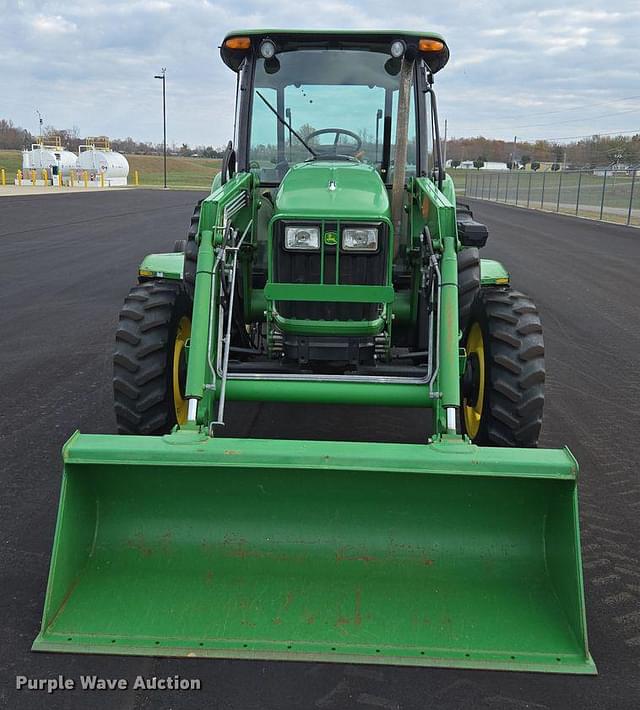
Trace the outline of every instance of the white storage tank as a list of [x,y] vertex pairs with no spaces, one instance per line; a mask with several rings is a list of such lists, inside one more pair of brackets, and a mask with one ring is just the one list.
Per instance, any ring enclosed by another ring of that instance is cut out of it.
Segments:
[[73,153],[63,148],[58,138],[50,143],[40,143],[32,144],[31,149],[23,151],[22,169],[25,176],[30,170],[36,170],[40,179],[42,170],[46,170],[50,180],[61,173],[64,177],[68,176],[77,166],[77,156]]
[[77,161],[77,170],[79,175],[85,171],[89,172],[89,181],[100,180],[100,174],[104,174],[104,183],[111,186],[118,185],[126,185],[129,172],[129,165],[125,156],[111,149],[107,140],[99,141],[89,141],[85,145],[80,146]]

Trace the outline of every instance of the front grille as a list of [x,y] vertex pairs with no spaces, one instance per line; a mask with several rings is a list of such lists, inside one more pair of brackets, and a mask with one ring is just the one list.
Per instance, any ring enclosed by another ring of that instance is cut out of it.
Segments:
[[[366,223],[366,226],[377,226],[379,230],[379,245],[376,253],[345,252],[336,245],[324,244],[324,233],[330,231],[335,232],[340,240],[341,229],[352,224],[326,223],[321,227],[322,249],[318,252],[296,252],[284,249],[284,230],[287,224],[305,224],[301,220],[292,223],[280,222],[274,227],[274,282],[283,283],[362,285],[385,285],[387,276],[387,259],[389,239],[387,225],[383,223]],[[279,301],[275,306],[282,317],[294,319],[333,320],[345,321],[352,320],[373,320],[378,316],[379,304]]]

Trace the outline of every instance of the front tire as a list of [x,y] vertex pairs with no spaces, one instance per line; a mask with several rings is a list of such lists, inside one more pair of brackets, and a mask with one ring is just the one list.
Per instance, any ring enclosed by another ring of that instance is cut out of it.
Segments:
[[536,306],[526,295],[508,288],[481,288],[471,308],[464,339],[467,356],[467,364],[462,383],[462,419],[467,434],[475,444],[508,447],[536,447],[539,438],[543,415],[545,370],[542,327]]
[[182,283],[158,280],[150,280],[133,287],[126,298],[119,317],[114,356],[114,403],[118,433],[125,434],[156,435],[169,433],[175,425],[186,422],[187,404],[184,394],[186,375],[186,342],[190,336],[192,304]]

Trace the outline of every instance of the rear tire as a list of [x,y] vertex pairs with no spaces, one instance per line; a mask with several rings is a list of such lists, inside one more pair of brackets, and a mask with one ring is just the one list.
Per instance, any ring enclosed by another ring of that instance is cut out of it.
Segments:
[[508,288],[481,288],[472,306],[464,340],[467,351],[467,366],[462,384],[462,420],[467,434],[475,444],[508,447],[533,447],[537,445],[541,427],[544,402],[545,365],[542,327],[536,306],[526,295]]
[[199,200],[196,205],[191,219],[186,241],[184,248],[185,257],[184,259],[183,278],[188,287],[192,290],[195,286],[195,281],[197,261],[198,247],[196,239],[198,233],[202,200]]
[[132,287],[120,312],[114,356],[114,373],[113,377],[115,414],[119,434],[159,435],[170,432],[172,428],[186,419],[186,402],[184,398],[184,383],[186,372],[184,345],[190,333],[192,304],[182,283],[159,280],[150,280]]
[[480,261],[479,250],[474,247],[462,249],[458,254],[458,284],[459,314],[459,326],[462,331],[466,329],[471,311],[472,306],[477,296],[480,289]]

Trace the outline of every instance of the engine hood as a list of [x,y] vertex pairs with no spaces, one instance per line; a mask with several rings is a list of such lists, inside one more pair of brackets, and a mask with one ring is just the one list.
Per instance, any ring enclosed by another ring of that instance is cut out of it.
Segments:
[[373,166],[361,163],[340,161],[319,161],[299,164],[291,168],[282,181],[275,199],[275,216],[311,219],[373,220],[390,217],[389,199],[386,188],[379,175]]

